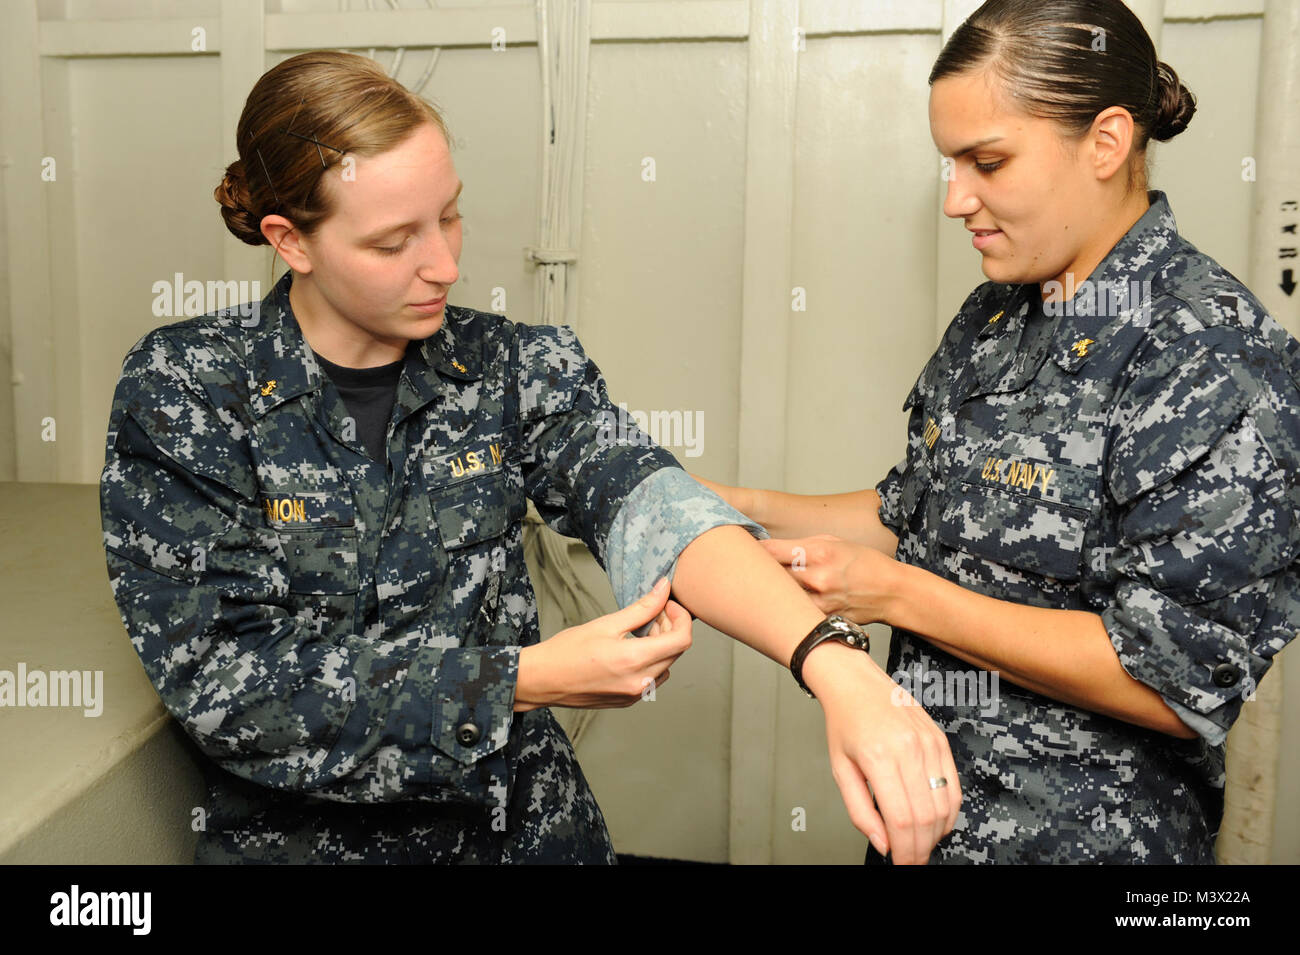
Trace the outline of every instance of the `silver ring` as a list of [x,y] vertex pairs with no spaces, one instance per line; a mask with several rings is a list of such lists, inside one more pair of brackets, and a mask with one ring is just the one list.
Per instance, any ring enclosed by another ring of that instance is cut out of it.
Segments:
[[945,787],[948,785],[948,780],[944,777],[930,777],[929,781],[929,785],[932,790]]

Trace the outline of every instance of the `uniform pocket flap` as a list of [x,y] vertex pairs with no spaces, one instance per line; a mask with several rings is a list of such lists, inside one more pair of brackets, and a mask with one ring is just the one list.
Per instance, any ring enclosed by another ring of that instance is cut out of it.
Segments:
[[1083,542],[1088,516],[1086,511],[1020,496],[962,481],[945,504],[940,520],[939,537],[945,544],[991,561],[1060,580],[1077,580],[1081,574]]
[[430,499],[444,548],[449,551],[500,536],[507,530],[512,520],[523,515],[510,506],[505,471],[499,469],[478,476],[454,481],[444,485],[430,487]]
[[353,593],[359,591],[359,578],[357,536],[355,527],[335,526],[279,531],[279,538],[289,569],[289,592],[296,593],[332,594],[341,593]]

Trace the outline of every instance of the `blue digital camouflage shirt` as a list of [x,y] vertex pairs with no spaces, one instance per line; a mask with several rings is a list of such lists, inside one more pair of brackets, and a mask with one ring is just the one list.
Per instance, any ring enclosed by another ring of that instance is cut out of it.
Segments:
[[523,556],[521,521],[530,498],[551,528],[583,540],[608,571],[621,607],[649,590],[691,540],[711,527],[734,522],[761,536],[763,531],[684,474],[671,454],[634,429],[611,432],[615,416],[602,377],[569,328],[515,324],[499,316],[448,305],[441,330],[407,350],[387,437],[387,460],[371,460],[336,388],[319,368],[288,305],[288,271],[262,302],[171,324],[146,334],[128,351],[114,398],[101,483],[102,520],[111,587],[130,638],[163,702],[200,750],[211,779],[197,861],[424,862],[614,861],[608,832],[567,739],[547,707],[513,714],[520,648],[540,642],[536,604]]
[[1211,863],[1223,805],[1225,735],[1275,656],[1300,628],[1300,346],[1234,277],[1180,237],[1165,195],[1153,191],[1150,208],[1081,287],[1050,315],[1037,287],[984,283],[968,298],[903,405],[911,410],[907,456],[878,486],[881,520],[900,536],[897,557],[981,594],[1032,606],[1090,611],[1101,616],[1123,669],[1156,692],[1200,737],[1185,741],[1053,700],[1000,680],[995,700],[978,692],[979,672],[916,635],[895,628],[889,665],[948,735],[965,796],[956,829],[938,845],[936,862],[1082,862]]

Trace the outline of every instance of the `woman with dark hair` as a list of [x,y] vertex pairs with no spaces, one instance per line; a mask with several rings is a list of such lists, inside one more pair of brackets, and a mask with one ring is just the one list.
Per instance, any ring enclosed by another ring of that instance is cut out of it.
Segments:
[[[622,707],[649,696],[690,642],[691,613],[781,663],[823,704],[832,769],[854,824],[895,858],[922,863],[955,821],[961,795],[946,738],[920,709],[894,706],[896,686],[867,656],[865,634],[850,622],[826,616],[751,537],[764,532],[686,476],[673,457],[635,429],[613,438],[606,424],[617,417],[601,375],[568,327],[529,326],[447,303],[462,245],[459,180],[439,113],[362,56],[320,51],[292,57],[266,73],[252,89],[237,128],[239,154],[215,192],[229,231],[251,245],[273,245],[290,268],[263,301],[174,323],[147,333],[128,351],[114,398],[100,491],[110,583],[134,646],[165,704],[202,751],[210,778],[198,862],[614,862],[605,821],[550,706]],[[608,571],[622,610],[542,640],[522,547],[521,519],[530,498],[551,528],[583,539]],[[651,633],[638,642],[622,638],[649,623]]]
[[[1196,102],[1120,0],[989,0],[955,32],[931,71],[930,126],[949,178],[944,212],[971,230],[988,281],[970,294],[903,404],[911,411],[906,458],[872,490],[818,497],[709,485],[780,539],[762,542],[784,564],[798,546],[805,568],[794,574],[825,611],[894,627],[889,669],[948,733],[966,797],[956,828],[937,850],[942,862],[1100,862],[1211,863],[1223,805],[1224,739],[1247,697],[1300,626],[1300,347],[1238,280],[1180,236],[1165,194],[1147,189],[1148,139],[1169,140],[1188,126]],[[992,670],[1002,678],[996,700],[972,699],[970,690]]]

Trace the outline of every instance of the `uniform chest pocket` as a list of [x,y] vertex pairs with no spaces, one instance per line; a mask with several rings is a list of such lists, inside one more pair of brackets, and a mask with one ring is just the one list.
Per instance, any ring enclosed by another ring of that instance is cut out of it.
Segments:
[[965,481],[958,481],[944,504],[938,530],[938,538],[948,546],[996,563],[1063,581],[1077,581],[1082,573],[1084,536],[1088,525],[1089,512],[1083,509],[1024,496]]
[[[449,475],[444,471],[439,479],[430,478],[428,486],[430,506],[444,548],[448,553],[499,538],[517,521],[521,520],[527,510],[521,486],[517,487],[508,469],[503,466],[476,472],[471,471]],[[439,474],[440,470],[425,464],[427,477],[430,469]]]
[[290,592],[310,594],[352,594],[359,591],[358,542],[353,505],[349,492],[343,487],[328,491],[286,491],[262,495],[262,506],[267,522],[276,532],[287,562]]
[[277,530],[289,569],[289,592],[294,593],[328,594],[356,593],[359,587],[357,536],[355,527],[324,527],[308,529]]

